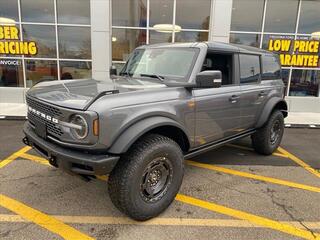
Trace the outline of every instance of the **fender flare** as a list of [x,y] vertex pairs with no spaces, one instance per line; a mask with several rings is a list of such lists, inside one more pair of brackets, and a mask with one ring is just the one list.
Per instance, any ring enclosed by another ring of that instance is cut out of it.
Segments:
[[288,110],[287,104],[285,100],[279,97],[273,97],[266,103],[260,116],[255,127],[258,128],[262,127],[267,121],[271,113],[276,106],[278,105],[280,106],[279,110],[283,112],[285,118],[287,115],[287,108]]
[[[140,120],[133,124],[119,135],[114,142],[110,147],[107,152],[114,154],[118,154],[125,153],[136,140],[142,136],[142,135],[155,128],[163,126],[171,126],[176,127],[183,131],[187,137],[186,131],[179,123],[169,118],[161,116],[153,116],[155,117],[150,117]],[[189,140],[188,138],[189,142],[190,144],[190,138]]]

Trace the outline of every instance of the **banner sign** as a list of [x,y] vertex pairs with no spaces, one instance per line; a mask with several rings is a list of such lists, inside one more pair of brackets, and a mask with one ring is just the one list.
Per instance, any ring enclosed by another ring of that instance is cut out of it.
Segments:
[[0,54],[21,55],[36,55],[37,53],[37,46],[35,42],[33,41],[27,42],[29,41],[20,41],[19,38],[19,30],[17,27],[13,26],[0,26]]
[[269,39],[268,46],[268,50],[270,51],[279,53],[280,57],[281,65],[284,66],[301,67],[316,68],[320,66],[319,56],[320,42],[319,40],[302,38],[296,40],[292,37],[284,37],[274,36]]

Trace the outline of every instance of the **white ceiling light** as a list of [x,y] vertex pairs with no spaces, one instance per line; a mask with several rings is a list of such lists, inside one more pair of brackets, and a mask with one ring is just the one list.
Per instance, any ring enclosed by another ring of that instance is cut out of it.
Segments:
[[320,40],[320,32],[313,32],[311,35],[311,39]]
[[157,24],[153,26],[154,30],[158,32],[168,33],[172,33],[173,31],[175,32],[179,32],[181,31],[181,27],[179,25],[175,25],[175,26],[171,24]]
[[116,37],[112,37],[112,42],[116,42],[117,40],[117,38]]
[[7,26],[15,26],[15,20],[9,18],[1,17],[0,18],[0,25]]

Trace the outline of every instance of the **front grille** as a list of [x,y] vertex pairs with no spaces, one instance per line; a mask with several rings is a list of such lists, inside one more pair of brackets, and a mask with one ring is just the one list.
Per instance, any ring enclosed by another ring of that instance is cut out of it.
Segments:
[[[54,123],[32,112],[28,111],[28,119],[34,126],[35,121],[39,121],[45,124],[47,128],[47,133],[54,136],[59,138],[60,137],[64,134],[60,127]],[[62,112],[58,108],[51,106],[45,104],[36,100],[35,100],[28,97],[26,98],[27,102],[28,106],[29,106],[43,113],[52,117],[57,118],[62,115]]]
[[58,108],[47,105],[43,103],[30,98],[31,97],[27,97],[26,99],[28,106],[30,106],[35,109],[39,110],[39,111],[49,115],[52,116],[58,117],[62,115],[62,113]]

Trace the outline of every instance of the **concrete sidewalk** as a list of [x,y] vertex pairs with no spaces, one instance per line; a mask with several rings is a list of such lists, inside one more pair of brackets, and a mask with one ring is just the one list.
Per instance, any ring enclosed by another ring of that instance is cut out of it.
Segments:
[[[292,125],[316,125],[320,126],[320,113],[300,112],[289,112],[289,116],[285,119],[285,123],[287,126]],[[18,117],[16,118],[26,117],[27,109],[26,104],[10,103],[0,103],[0,118],[13,118]]]

